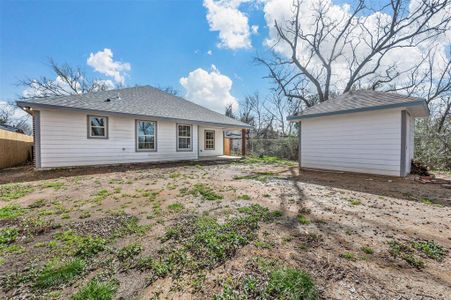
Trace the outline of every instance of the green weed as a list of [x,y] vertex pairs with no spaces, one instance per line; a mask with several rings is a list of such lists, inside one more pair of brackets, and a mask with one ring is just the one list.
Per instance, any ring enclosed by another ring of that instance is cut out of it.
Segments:
[[19,232],[17,229],[13,228],[6,228],[0,230],[0,245],[10,244],[16,241],[17,238],[19,234]]
[[250,200],[251,198],[249,195],[245,194],[238,196],[238,199],[243,200]]
[[0,200],[7,201],[8,201],[20,198],[32,192],[33,192],[34,189],[30,186],[18,184],[8,184],[0,186]]
[[169,204],[168,209],[171,210],[173,212],[177,213],[182,211],[184,208],[184,206],[180,203],[174,203],[170,205]]
[[47,182],[42,185],[43,188],[52,188],[56,190],[57,190],[61,189],[64,185],[64,183],[62,182]]
[[24,212],[25,212],[23,208],[17,205],[10,205],[0,208],[0,219],[13,219],[18,217],[24,214]]
[[297,218],[298,222],[303,225],[307,225],[311,223],[310,220],[303,215],[298,215]]
[[72,300],[112,300],[117,290],[117,284],[114,282],[101,282],[96,279],[92,280],[86,285],[79,290],[76,294],[72,296]]
[[138,243],[133,243],[131,244],[126,246],[119,250],[117,255],[120,260],[123,261],[127,259],[131,258],[139,254],[143,249],[142,245]]
[[85,268],[85,262],[80,259],[74,259],[69,261],[53,260],[48,262],[38,275],[34,286],[38,288],[47,288],[60,285],[61,284],[69,282],[82,273]]
[[195,196],[200,196],[205,200],[218,200],[223,199],[223,195],[217,193],[210,187],[203,184],[195,184],[194,186],[189,193]]
[[366,254],[370,255],[374,254],[374,250],[370,247],[364,246],[362,248],[361,246],[361,251],[365,253]]

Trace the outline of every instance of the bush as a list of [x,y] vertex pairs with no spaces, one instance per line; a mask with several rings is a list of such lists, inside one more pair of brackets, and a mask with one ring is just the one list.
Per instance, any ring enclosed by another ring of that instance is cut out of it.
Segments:
[[413,174],[423,176],[428,176],[430,175],[426,166],[422,163],[420,161],[412,160],[411,165],[411,174]]
[[418,120],[415,125],[415,159],[431,169],[451,169],[451,127],[449,124],[445,124],[442,130],[438,132],[436,121],[432,119],[425,119],[423,120]]

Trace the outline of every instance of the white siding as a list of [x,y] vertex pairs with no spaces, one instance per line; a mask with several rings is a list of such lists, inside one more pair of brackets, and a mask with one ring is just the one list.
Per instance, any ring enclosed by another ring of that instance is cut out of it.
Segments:
[[302,120],[301,131],[301,167],[366,173],[399,176],[400,172],[401,146],[401,110],[395,109],[330,116]]
[[[216,156],[223,155],[223,129],[219,128],[212,128],[199,126],[199,156]],[[213,150],[205,150],[204,147],[205,140],[204,139],[204,134],[205,130],[214,130],[215,132],[215,149]]]
[[41,123],[41,168],[71,166],[141,162],[155,162],[175,160],[190,160],[198,158],[197,147],[197,126],[193,124],[193,152],[176,152],[176,122],[164,120],[157,120],[157,152],[135,152],[135,117],[108,116],[108,139],[87,139],[87,113],[62,111],[43,110],[40,117]]

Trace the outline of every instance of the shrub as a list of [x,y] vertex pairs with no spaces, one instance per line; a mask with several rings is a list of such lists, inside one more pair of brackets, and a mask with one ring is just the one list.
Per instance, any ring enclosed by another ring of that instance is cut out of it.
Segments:
[[117,285],[113,282],[100,282],[94,279],[87,284],[79,290],[76,294],[72,296],[72,300],[109,300],[113,299],[113,297],[117,290]]

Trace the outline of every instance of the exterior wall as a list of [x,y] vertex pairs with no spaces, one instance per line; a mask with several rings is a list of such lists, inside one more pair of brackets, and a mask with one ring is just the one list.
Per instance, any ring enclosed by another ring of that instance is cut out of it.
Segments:
[[401,109],[386,110],[355,113],[315,118],[302,120],[300,145],[301,151],[301,167],[366,173],[396,176],[400,176],[401,148]]
[[157,122],[157,152],[136,152],[135,125],[136,118],[122,116],[102,114],[108,117],[108,139],[87,139],[87,113],[81,112],[71,112],[59,110],[40,110],[40,130],[41,148],[40,159],[42,168],[89,165],[143,162],[158,162],[176,160],[192,160],[198,158],[197,131],[197,125],[193,125],[193,152],[177,152],[176,147],[176,123],[172,121],[148,119]]
[[[221,128],[217,128],[205,127],[199,126],[199,156],[215,156],[224,155],[223,142],[223,129]],[[215,149],[213,150],[205,150],[204,148],[205,138],[204,134],[205,130],[215,130]]]

